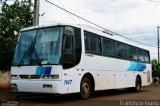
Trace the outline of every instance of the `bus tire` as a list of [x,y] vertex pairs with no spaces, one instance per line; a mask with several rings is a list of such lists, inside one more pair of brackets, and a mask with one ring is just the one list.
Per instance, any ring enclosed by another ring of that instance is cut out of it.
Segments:
[[140,91],[141,89],[141,81],[140,77],[137,77],[136,80],[135,84],[135,88],[134,88],[136,92]]
[[89,98],[91,94],[91,84],[90,80],[86,77],[82,78],[80,86],[80,95],[81,99],[85,99],[84,100]]

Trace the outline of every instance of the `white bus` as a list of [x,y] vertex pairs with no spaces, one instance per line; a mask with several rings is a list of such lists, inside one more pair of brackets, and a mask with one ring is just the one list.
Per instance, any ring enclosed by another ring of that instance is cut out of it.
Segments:
[[48,26],[41,26],[26,28],[21,31],[21,35],[19,39],[14,57],[13,64],[11,68],[11,82],[13,91],[22,92],[44,93],[55,94],[60,94],[79,93],[82,99],[86,99],[90,97],[91,93],[98,90],[116,89],[123,88],[132,88],[136,91],[140,90],[142,85],[143,86],[149,85],[152,81],[151,76],[151,71],[150,56],[149,51],[142,48],[137,44],[132,43],[121,39],[119,39],[115,36],[111,36],[111,33],[106,33],[102,30],[101,30],[84,25],[58,24]]

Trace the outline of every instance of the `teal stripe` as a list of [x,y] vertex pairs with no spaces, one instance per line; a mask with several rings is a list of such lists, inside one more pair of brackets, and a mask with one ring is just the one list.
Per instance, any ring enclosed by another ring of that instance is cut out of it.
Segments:
[[144,71],[146,68],[146,64],[137,62],[133,62],[133,60],[130,64],[129,68],[126,70],[131,71]]

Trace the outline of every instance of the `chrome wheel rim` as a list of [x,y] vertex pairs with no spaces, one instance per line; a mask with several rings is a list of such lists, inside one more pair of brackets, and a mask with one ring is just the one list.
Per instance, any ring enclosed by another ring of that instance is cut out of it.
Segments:
[[86,96],[87,94],[88,96],[89,92],[90,88],[88,83],[84,82],[82,85],[82,94]]

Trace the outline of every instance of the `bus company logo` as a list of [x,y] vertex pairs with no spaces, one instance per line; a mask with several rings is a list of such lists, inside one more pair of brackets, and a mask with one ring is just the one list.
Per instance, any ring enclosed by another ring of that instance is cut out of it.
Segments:
[[72,84],[72,80],[64,80],[64,85],[71,85]]

